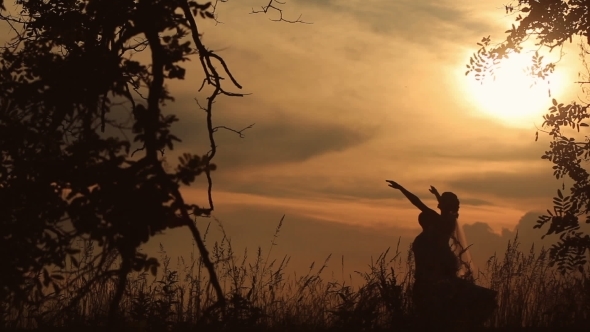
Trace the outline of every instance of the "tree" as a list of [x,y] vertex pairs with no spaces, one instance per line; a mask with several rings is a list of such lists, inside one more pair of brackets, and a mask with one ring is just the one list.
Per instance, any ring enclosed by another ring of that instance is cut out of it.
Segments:
[[[95,258],[94,270],[101,271],[92,281],[99,282],[115,277],[118,284],[110,309],[111,322],[116,315],[129,273],[134,270],[157,271],[158,261],[138,252],[138,247],[152,236],[169,228],[186,227],[191,231],[217,294],[219,307],[223,307],[225,299],[194,218],[209,216],[214,209],[211,173],[217,169],[213,161],[217,150],[214,133],[220,129],[229,129],[241,135],[243,131],[213,125],[213,104],[218,96],[242,97],[243,93],[230,91],[231,87],[241,89],[223,58],[203,45],[198,20],[217,19],[215,9],[220,1],[203,3],[190,0],[18,0],[19,16],[7,16],[1,13],[0,19],[11,27],[17,36],[1,50],[0,63],[0,261],[3,267],[0,276],[0,300],[16,304],[43,300],[43,290],[50,286],[59,293],[67,257],[75,266],[73,240],[82,237],[96,242],[104,249]],[[197,58],[204,75],[202,89],[209,87],[210,91],[203,109],[206,114],[210,150],[204,154],[188,153],[182,155],[173,171],[165,170],[163,155],[182,141],[171,130],[178,117],[162,112],[163,104],[175,101],[165,83],[170,80],[184,80],[186,71],[181,63]],[[200,175],[207,176],[208,194],[206,206],[186,203],[179,190],[181,185],[189,185]],[[149,64],[132,59],[131,54],[150,50]],[[279,21],[285,21],[277,4],[272,0],[262,7],[264,13],[272,9],[280,14]],[[129,105],[132,125],[125,125],[125,113],[114,105]],[[114,254],[122,261],[118,269],[110,269],[107,263]],[[119,129],[133,134],[133,141],[116,134]],[[58,266],[62,271],[50,275],[48,266]],[[84,297],[83,291],[74,300]]]
[[[587,131],[588,123],[583,121],[589,118],[588,103],[575,101],[565,104],[552,99],[553,104],[543,118],[542,131],[551,137],[549,148],[541,158],[553,163],[554,176],[558,179],[568,176],[573,182],[568,196],[559,190],[553,200],[554,206],[552,211],[548,209],[546,214],[539,217],[534,228],[541,228],[548,223],[546,235],[554,234],[559,235],[559,241],[550,248],[550,257],[562,273],[575,269],[583,270],[590,247],[590,236],[580,229],[580,218],[585,217],[585,222],[590,224],[590,180],[588,171],[584,164],[590,160],[590,138],[585,134],[583,139],[576,139],[577,133]],[[519,0],[517,4],[505,6],[506,14],[515,14],[515,22],[510,29],[506,31],[507,37],[498,44],[492,46],[490,37],[484,37],[479,44],[480,48],[471,58],[466,75],[473,72],[476,79],[481,80],[493,75],[496,67],[513,53],[520,53],[528,43],[534,42],[535,50],[530,67],[526,68],[530,75],[541,80],[547,79],[554,70],[557,62],[544,62],[543,52],[549,53],[556,49],[561,50],[566,42],[572,43],[574,38],[580,38],[581,60],[590,74],[585,57],[590,53],[587,47],[590,43],[590,22],[588,18],[590,11],[590,2],[585,0]],[[590,83],[587,78],[579,83],[583,86]],[[561,190],[566,190],[564,182]]]

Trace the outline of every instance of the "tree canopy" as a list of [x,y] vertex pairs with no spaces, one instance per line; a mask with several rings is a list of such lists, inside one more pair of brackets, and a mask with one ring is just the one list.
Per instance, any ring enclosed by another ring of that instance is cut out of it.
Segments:
[[[562,103],[552,98],[553,104],[544,116],[541,131],[549,135],[551,139],[549,149],[541,158],[550,161],[553,165],[553,173],[557,180],[568,176],[573,182],[567,194],[558,189],[557,196],[553,198],[553,210],[547,209],[547,214],[540,216],[534,228],[541,228],[548,223],[546,235],[555,234],[560,236],[558,242],[551,247],[549,252],[552,260],[563,273],[575,269],[582,269],[587,262],[587,255],[590,248],[590,235],[581,230],[580,217],[586,223],[590,223],[590,179],[586,165],[590,158],[590,140],[586,133],[579,139],[579,132],[585,133],[588,129],[587,120],[590,116],[588,103],[576,101]],[[587,47],[590,43],[590,2],[585,0],[519,0],[517,3],[505,6],[506,14],[512,14],[516,17],[513,25],[505,32],[507,37],[497,44],[492,44],[490,36],[484,37],[479,44],[480,48],[470,59],[466,74],[473,73],[476,79],[482,80],[494,75],[494,69],[512,54],[522,52],[527,43],[532,44],[535,51],[531,63],[527,70],[533,77],[544,80],[554,71],[557,63],[544,61],[544,54],[557,50],[561,51],[566,42],[579,41],[582,50],[581,61],[585,65],[585,57],[590,54]],[[588,79],[583,84],[590,83]]]
[[[182,0],[18,0],[18,15],[7,15],[4,4],[0,0],[0,21],[10,26],[15,37],[0,50],[0,248],[2,267],[0,275],[0,301],[14,303],[41,300],[46,286],[58,293],[63,284],[67,258],[76,267],[74,239],[81,237],[96,242],[103,249],[92,266],[97,270],[93,283],[115,278],[119,284],[111,306],[111,316],[115,316],[128,273],[143,270],[156,273],[158,261],[136,250],[154,235],[169,228],[186,227],[190,229],[221,304],[224,300],[213,266],[194,219],[209,216],[214,209],[211,173],[217,169],[213,161],[217,150],[214,133],[224,126],[214,126],[213,105],[218,96],[242,97],[241,86],[232,74],[223,58],[203,44],[200,20],[216,20],[217,3]],[[165,82],[185,79],[187,60],[196,59],[203,76],[202,90],[208,95],[204,106],[210,151],[183,153],[173,170],[165,168],[163,155],[182,141],[174,134],[173,125],[179,119],[173,114],[161,111],[164,104],[175,101]],[[204,206],[185,202],[179,188],[194,182],[197,176],[206,176],[208,184],[208,197]],[[138,61],[131,55],[148,49],[149,62]],[[118,269],[109,268],[108,263],[113,254],[119,256],[121,263]],[[264,13],[273,9],[283,16],[277,4],[272,0],[263,9]],[[49,266],[57,267],[59,271],[50,273]]]

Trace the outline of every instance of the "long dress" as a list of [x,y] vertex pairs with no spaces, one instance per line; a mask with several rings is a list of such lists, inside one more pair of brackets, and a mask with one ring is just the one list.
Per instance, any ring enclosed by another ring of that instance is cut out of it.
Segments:
[[459,268],[459,261],[449,245],[449,235],[442,230],[440,226],[451,221],[432,210],[421,213],[419,219],[423,232],[417,236],[412,246],[415,262],[415,280],[413,294],[413,299],[416,311],[422,322],[427,324],[429,328],[439,328],[447,326],[456,325],[460,322],[470,325],[481,325],[491,314],[496,306],[496,292],[486,288],[478,286],[471,282],[457,277],[457,272]]

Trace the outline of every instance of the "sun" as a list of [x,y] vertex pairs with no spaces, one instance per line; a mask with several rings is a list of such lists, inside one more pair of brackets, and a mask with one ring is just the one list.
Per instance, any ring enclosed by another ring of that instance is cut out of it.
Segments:
[[522,127],[529,127],[542,122],[542,116],[551,105],[551,99],[560,93],[564,80],[563,75],[556,71],[544,80],[539,79],[535,80],[524,72],[525,68],[531,64],[531,56],[526,54],[513,54],[507,59],[502,60],[501,67],[496,70],[495,81],[490,76],[482,82],[475,80],[471,75],[465,79],[467,85],[466,90],[469,97],[477,110],[476,116],[483,116],[492,118],[511,126]]

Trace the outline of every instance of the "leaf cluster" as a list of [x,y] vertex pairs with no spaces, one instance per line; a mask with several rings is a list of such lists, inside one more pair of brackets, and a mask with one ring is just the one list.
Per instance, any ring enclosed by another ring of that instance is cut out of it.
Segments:
[[[137,254],[136,248],[158,232],[190,223],[187,211],[197,211],[200,216],[211,212],[185,203],[179,192],[179,182],[189,186],[199,174],[216,170],[209,158],[181,157],[176,172],[168,173],[157,156],[181,141],[172,131],[176,116],[162,114],[160,107],[173,99],[163,82],[169,79],[184,79],[186,71],[180,64],[196,53],[195,41],[201,42],[191,31],[191,20],[180,9],[186,2],[202,18],[211,18],[210,3],[199,5],[196,1],[72,0],[21,0],[19,16],[0,16],[13,27],[17,36],[0,50],[0,258],[3,262],[3,271],[0,275],[0,301],[24,301],[32,289],[24,287],[43,275],[42,287],[53,284],[56,291],[60,287],[51,280],[59,280],[67,258],[78,252],[72,248],[72,240],[81,236],[97,242],[105,253],[115,251],[130,262],[131,269],[156,272],[157,260]],[[151,64],[132,60],[132,55],[149,47],[152,52]],[[132,124],[130,128],[123,125],[124,108],[114,106],[123,104],[131,106]],[[114,135],[115,130],[130,130],[134,136],[132,140]],[[143,156],[130,153],[132,144],[139,144]],[[49,274],[48,266],[56,267],[61,273]],[[140,93],[142,89],[148,92],[147,99]],[[38,282],[38,295],[44,291]]]
[[590,197],[587,192],[590,187],[588,172],[582,164],[590,160],[590,140],[587,139],[583,142],[576,141],[575,137],[568,137],[562,132],[567,128],[575,129],[578,133],[581,127],[588,127],[588,123],[582,122],[590,117],[587,105],[583,106],[574,102],[568,105],[560,104],[554,98],[548,114],[544,115],[544,121],[543,126],[549,128],[548,134],[553,138],[550,144],[550,148],[541,158],[553,162],[554,176],[558,179],[567,176],[575,182],[570,190],[572,195],[564,196],[559,189],[553,200],[554,205],[553,212],[547,210],[548,214],[539,217],[535,228],[540,228],[549,221],[549,227],[545,235],[554,234],[559,235],[559,241],[550,248],[550,256],[562,272],[576,268],[581,268],[586,262],[586,252],[590,247],[590,236],[586,235],[580,230],[579,217],[586,214],[586,223],[590,223]]

